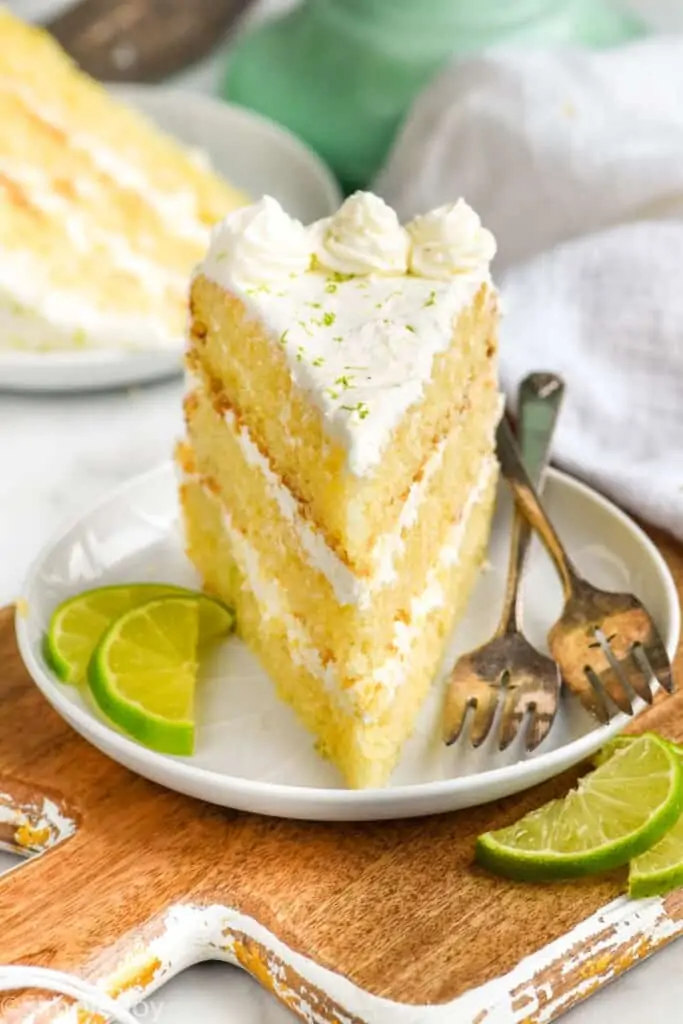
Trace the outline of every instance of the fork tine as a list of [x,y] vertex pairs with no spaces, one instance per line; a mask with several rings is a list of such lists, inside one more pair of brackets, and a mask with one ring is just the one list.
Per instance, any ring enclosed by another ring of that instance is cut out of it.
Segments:
[[607,724],[610,720],[610,714],[605,699],[601,679],[597,674],[590,666],[586,666],[584,673],[586,678],[590,685],[576,692],[583,706],[603,724]]
[[451,746],[456,743],[462,734],[465,721],[473,701],[464,691],[455,692],[454,688],[449,690],[446,701],[448,710],[444,717],[445,726],[443,737],[446,746]]
[[476,701],[477,694],[473,691],[472,682],[474,671],[472,661],[472,652],[459,658],[452,669],[445,696],[443,716],[443,739],[447,746],[453,745],[461,736],[470,706]]
[[646,658],[642,654],[642,662],[636,657],[636,650],[634,646],[627,657],[621,660],[620,664],[630,686],[636,695],[650,705],[653,703],[653,693],[650,683],[651,671]]
[[480,648],[461,657],[456,663],[451,673],[445,698],[443,718],[443,737],[446,744],[450,746],[467,730],[467,719],[472,718],[472,741],[475,746],[482,744],[488,734],[495,713],[498,700],[498,690],[481,677],[478,670],[478,659],[480,655]]
[[508,689],[499,730],[499,747],[501,751],[507,749],[515,739],[526,717],[525,746],[527,753],[537,748],[548,733],[556,716],[561,682],[556,666],[553,666],[554,674],[547,671],[534,677],[533,680],[517,687]]
[[526,752],[533,752],[538,748],[548,735],[555,719],[558,706],[556,702],[553,713],[541,709],[537,706],[530,707],[530,715],[526,730],[525,745]]
[[621,711],[630,716],[634,714],[632,703],[623,679],[621,673],[610,667],[602,672],[599,677],[604,691],[617,707]]
[[669,657],[665,647],[660,637],[653,629],[651,637],[645,645],[636,645],[633,652],[634,656],[638,661],[636,652],[638,651],[644,656],[648,668],[662,688],[668,693],[673,693],[676,689]]
[[543,689],[536,694],[533,702],[529,705],[531,713],[527,724],[525,745],[528,752],[532,752],[541,744],[548,734],[555,720],[559,705],[559,697],[561,689],[561,679],[559,671],[555,665],[555,675],[552,680],[546,679]]
[[602,650],[608,663],[609,667],[600,673],[601,682],[605,691],[621,711],[631,716],[633,715],[633,708],[630,696],[627,674],[623,671],[621,664],[604,635],[601,631],[596,631],[596,636],[599,638]]
[[499,750],[504,751],[513,743],[517,736],[522,722],[527,713],[529,705],[522,689],[515,689],[509,688],[505,694],[499,733]]
[[480,694],[473,705],[473,713],[470,731],[470,740],[473,747],[478,748],[485,742],[491,730],[498,706],[500,690],[488,687],[488,693]]

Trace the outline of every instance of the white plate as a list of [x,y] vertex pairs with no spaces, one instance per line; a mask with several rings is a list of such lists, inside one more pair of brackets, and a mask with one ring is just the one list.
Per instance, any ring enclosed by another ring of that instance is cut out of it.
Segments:
[[[278,199],[291,214],[306,222],[328,215],[340,205],[341,194],[332,174],[318,157],[293,135],[269,120],[239,107],[202,95],[149,86],[117,86],[111,90],[187,145],[200,149],[207,155],[216,170],[235,186],[256,199],[266,192]],[[127,352],[123,350],[102,351],[92,350],[31,353],[0,349],[0,389],[28,391],[69,391],[98,390],[138,384],[180,373],[182,351],[179,347],[162,350]]]
[[[41,641],[50,613],[60,600],[89,587],[124,581],[160,580],[196,585],[194,574],[183,553],[173,468],[168,463],[127,483],[45,548],[30,571],[24,590],[29,614],[17,620],[19,646],[27,668],[50,703],[85,738],[120,763],[165,786],[225,806],[278,816],[328,820],[365,820],[431,814],[484,803],[527,788],[587,757],[626,723],[622,715],[605,727],[597,727],[572,698],[564,702],[550,736],[534,756],[523,760],[518,747],[500,755],[492,743],[474,753],[464,742],[449,751],[438,740],[439,689],[436,685],[388,789],[356,792],[343,788],[334,769],[315,754],[312,739],[274,695],[270,681],[238,638],[227,640],[204,667],[200,688],[197,753],[191,758],[176,758],[149,751],[110,726],[73,689],[54,680],[42,656]],[[677,644],[680,624],[677,594],[668,569],[651,542],[629,518],[585,486],[555,471],[549,474],[546,493],[549,508],[577,564],[598,586],[635,592],[651,611],[672,654]],[[505,578],[510,508],[506,493],[501,494],[489,554],[491,567],[482,574],[465,619],[453,639],[449,656],[485,641],[496,623]],[[529,637],[541,647],[548,628],[562,607],[559,581],[539,546],[532,549],[525,595],[525,624]]]

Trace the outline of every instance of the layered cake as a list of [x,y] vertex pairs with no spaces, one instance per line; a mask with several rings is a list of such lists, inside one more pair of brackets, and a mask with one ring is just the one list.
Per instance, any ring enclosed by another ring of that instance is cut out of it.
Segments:
[[22,23],[2,7],[0,16],[0,348],[35,350],[62,348],[182,346],[187,306],[187,275],[206,250],[212,224],[246,200],[207,168],[204,160],[168,138],[78,70],[47,34]]
[[486,548],[496,485],[494,434],[501,407],[496,378],[498,302],[488,274],[495,241],[464,201],[433,211],[403,227],[385,202],[370,193],[355,193],[333,217],[304,228],[270,198],[231,214],[214,230],[208,254],[192,280],[188,361],[190,385],[185,402],[187,437],[177,452],[183,478],[181,493],[189,554],[209,590],[235,605],[241,637],[255,650],[280,695],[316,737],[320,752],[332,760],[352,788],[385,785],[436,673],[447,636],[464,608]]

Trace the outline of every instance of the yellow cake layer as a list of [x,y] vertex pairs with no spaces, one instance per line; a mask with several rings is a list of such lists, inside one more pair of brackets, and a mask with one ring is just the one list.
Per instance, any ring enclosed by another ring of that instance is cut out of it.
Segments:
[[359,562],[367,550],[396,523],[409,488],[434,445],[448,433],[472,377],[495,374],[498,314],[495,293],[483,285],[473,304],[464,311],[455,327],[451,349],[435,358],[431,382],[426,386],[423,399],[407,410],[383,454],[381,464],[371,475],[356,477],[347,470],[345,449],[326,434],[321,414],[293,382],[282,349],[248,313],[241,301],[200,274],[194,280],[191,291],[190,364],[199,362],[209,377],[220,382],[224,396],[299,502],[308,507],[310,519],[322,525],[333,547],[350,562]]
[[167,322],[170,335],[181,336],[185,317],[188,274],[204,253],[210,225],[244,201],[244,197],[201,164],[194,155],[113,98],[104,88],[79,71],[47,33],[22,23],[2,7],[0,11],[0,203],[0,247],[5,261],[30,258],[33,275],[58,291],[74,291],[84,302],[122,314],[154,315]]
[[[400,683],[392,690],[379,690],[367,686],[349,691],[334,683],[335,665],[317,652],[305,624],[295,619],[288,603],[288,579],[275,582],[264,575],[265,585],[255,581],[254,573],[263,573],[257,555],[244,535],[232,523],[228,529],[220,500],[197,481],[188,481],[180,488],[189,556],[196,565],[207,589],[235,606],[240,634],[259,658],[272,679],[279,697],[288,703],[317,740],[318,750],[338,767],[347,785],[358,788],[381,786],[388,781],[439,665],[446,637],[465,608],[486,549],[496,487],[496,475],[494,471],[465,522],[457,561],[440,565],[433,582],[443,589],[443,602],[428,612],[400,666]],[[302,635],[314,653],[302,648]]]
[[[479,459],[493,448],[495,428],[501,401],[496,380],[484,360],[467,383],[459,401],[454,402],[447,433],[423,453],[422,461],[397,507],[397,515],[391,527],[369,546],[350,555],[337,544],[325,521],[316,521],[311,505],[297,498],[272,462],[270,452],[259,445],[238,411],[230,405],[220,383],[200,374],[193,376],[193,386],[186,396],[184,407],[188,436],[194,450],[200,472],[215,478],[222,488],[226,504],[239,513],[244,509],[247,520],[252,520],[248,500],[254,508],[267,510],[274,519],[280,518],[279,509],[264,478],[264,469],[255,464],[255,457],[263,464],[275,484],[287,490],[291,502],[296,503],[296,516],[314,531],[347,569],[360,578],[367,579],[374,573],[389,535],[399,534],[408,551],[408,559],[394,562],[398,572],[418,554],[424,566],[430,565],[447,523],[465,500]],[[289,544],[301,554],[301,546],[291,529],[281,537],[281,544]],[[415,521],[401,528],[404,514]],[[254,478],[253,487],[242,480]]]
[[[245,458],[233,420],[226,421],[199,387],[186,400],[186,416],[191,447],[185,454],[186,465],[217,491],[237,528],[245,534],[256,551],[267,576],[286,585],[293,612],[305,623],[315,646],[334,660],[346,685],[359,678],[367,678],[393,649],[395,621],[410,622],[412,598],[424,588],[428,573],[453,524],[459,519],[485,462],[492,455],[493,425],[497,417],[498,396],[491,380],[476,381],[470,395],[447,440],[439,467],[431,476],[413,522],[402,534],[403,549],[394,558],[394,578],[376,587],[368,599],[347,603],[322,569],[316,567],[299,529],[306,521],[285,517],[262,467]],[[344,588],[349,576],[355,576],[367,593],[372,574],[338,563],[336,568],[345,570]],[[324,544],[325,536],[318,533],[317,540]]]

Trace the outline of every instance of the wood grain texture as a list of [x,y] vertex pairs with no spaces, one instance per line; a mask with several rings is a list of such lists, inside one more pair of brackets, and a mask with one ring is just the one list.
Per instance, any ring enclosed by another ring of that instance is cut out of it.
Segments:
[[[481,989],[484,1020],[488,986],[510,977],[508,996],[518,1021],[548,1021],[601,984],[683,931],[683,899],[678,893],[653,907],[651,927],[632,921],[632,903],[615,915],[603,910],[624,890],[624,873],[578,883],[529,886],[492,878],[472,865],[475,838],[481,831],[502,826],[568,787],[574,772],[528,792],[488,806],[429,819],[373,824],[324,824],[281,821],[217,809],[163,789],[128,772],[88,745],[57,716],[28,678],[15,647],[12,609],[0,614],[0,845],[42,854],[0,880],[0,962],[30,963],[71,971],[91,979],[107,979],[110,990],[151,989],[191,960],[193,941],[199,957],[217,956],[243,965],[306,1018],[315,1003],[319,1019],[361,1021],[388,1018],[335,1003],[339,995],[306,977],[306,959],[350,980],[349,990],[406,1004],[440,1005]],[[633,724],[683,741],[683,694],[659,704]],[[683,592],[683,548],[659,533],[654,538]],[[0,1009],[0,1022],[23,1021],[39,996],[27,994]],[[220,918],[221,907],[226,916],[200,948],[188,922]],[[68,826],[51,826],[44,798]],[[593,917],[590,940],[582,937],[582,922]],[[565,970],[558,969],[558,947],[564,949]],[[172,927],[179,948],[169,955]]]

